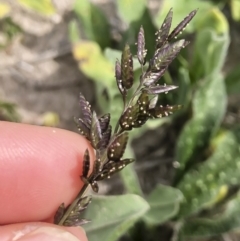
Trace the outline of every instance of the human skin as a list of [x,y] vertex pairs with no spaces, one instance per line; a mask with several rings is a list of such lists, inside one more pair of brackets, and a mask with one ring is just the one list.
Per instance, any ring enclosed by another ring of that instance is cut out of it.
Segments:
[[59,205],[64,202],[66,206],[72,202],[83,185],[79,177],[82,171],[82,159],[86,148],[89,148],[91,159],[92,161],[94,155],[92,149],[86,139],[75,133],[55,128],[34,126],[0,121],[0,226],[0,241],[8,241],[12,240],[27,241],[45,241],[76,240],[87,241],[84,231],[80,228],[70,228],[59,226],[52,224],[53,217]]

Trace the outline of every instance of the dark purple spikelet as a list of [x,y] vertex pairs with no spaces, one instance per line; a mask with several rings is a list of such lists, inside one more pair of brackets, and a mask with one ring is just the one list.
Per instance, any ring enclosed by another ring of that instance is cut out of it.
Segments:
[[147,93],[147,94],[152,95],[154,95],[162,93],[166,93],[177,88],[178,88],[178,86],[170,85],[156,85],[158,86],[153,86],[146,89]]
[[83,166],[82,177],[87,178],[89,173],[90,167],[90,158],[88,149],[87,148],[84,154],[83,161]]
[[97,193],[98,193],[99,189],[99,188],[98,184],[96,180],[92,180],[94,181],[90,182],[91,187],[94,192]]
[[103,115],[97,120],[99,120],[101,131],[103,134],[108,129],[110,121],[110,114],[108,113]]
[[89,220],[83,219],[81,217],[82,213],[88,206],[91,202],[91,196],[86,196],[82,198],[77,202],[77,203],[76,207],[74,209],[70,214],[68,218],[64,223],[64,226],[80,226],[90,222]]
[[135,104],[136,105],[130,105],[121,116],[120,119],[120,125],[123,130],[131,130],[133,128],[134,124],[138,117],[139,113],[139,105]]
[[182,107],[181,105],[169,106],[160,106],[162,105],[159,106],[152,109],[149,109],[150,118],[160,118],[168,116],[172,114],[176,111],[181,109]]
[[81,135],[85,136],[86,138],[86,139],[90,140],[90,128],[88,128],[84,121],[80,118],[78,118],[78,119],[74,117],[74,120]]
[[137,49],[137,54],[138,60],[141,65],[145,65],[146,61],[146,57],[147,51],[145,48],[145,41],[144,30],[142,26],[141,26],[138,34]]
[[123,89],[124,88],[127,90],[131,88],[132,87],[134,78],[133,73],[133,58],[130,49],[129,45],[125,45],[125,47],[122,53],[121,64],[121,73]]
[[168,37],[168,41],[170,41],[175,38],[184,31],[185,28],[188,24],[193,18],[196,15],[197,11],[198,10],[194,10],[190,12],[177,26],[170,34]]
[[128,140],[128,134],[127,132],[123,132],[123,133],[115,137],[111,143],[110,144],[108,148],[108,154],[107,152],[108,158],[109,160],[118,161],[123,155],[126,148],[126,147]]
[[98,181],[105,180],[103,179],[109,178],[114,174],[120,171],[126,166],[131,163],[134,162],[134,159],[128,158],[129,159],[118,160],[117,162],[113,161],[108,162],[105,166],[105,168],[96,179]]
[[57,211],[54,217],[54,223],[58,223],[60,221],[64,214],[65,208],[65,207],[64,203],[62,203],[57,210]]
[[156,41],[156,49],[160,48],[165,44],[168,39],[168,37],[170,30],[172,22],[172,18],[173,14],[172,8],[171,8],[166,17],[164,20],[164,21],[160,28],[156,33],[157,36]]
[[86,101],[85,97],[80,93],[79,101],[80,105],[81,113],[82,111],[83,118],[82,118],[85,124],[89,129],[91,125],[92,114],[91,109],[91,107],[88,101]]
[[146,86],[150,86],[156,83],[163,75],[167,69],[169,65],[177,56],[181,49],[185,47],[187,43],[185,40],[180,40],[171,44],[165,44],[164,48],[157,49],[152,59],[150,60],[148,69],[144,77],[144,82],[142,83]]
[[115,75],[117,86],[121,94],[124,96],[126,95],[126,90],[123,85],[122,76],[121,69],[121,65],[119,61],[120,60],[116,60],[115,65]]
[[100,123],[95,112],[93,112],[91,126],[91,143],[94,148],[97,148],[98,147],[98,143],[99,143],[102,137],[102,135]]

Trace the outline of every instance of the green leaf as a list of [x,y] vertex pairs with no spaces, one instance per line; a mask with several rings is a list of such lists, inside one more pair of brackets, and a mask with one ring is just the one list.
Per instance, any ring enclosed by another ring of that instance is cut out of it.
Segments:
[[111,86],[115,85],[114,69],[114,65],[106,59],[101,50],[99,46],[96,42],[86,41],[81,41],[73,46],[73,54],[75,58],[79,63],[79,66],[82,72],[88,77],[99,83],[100,83],[106,87],[110,88]]
[[240,21],[240,0],[231,0],[229,1],[231,12],[232,18],[236,21]]
[[83,26],[84,32],[88,39],[94,41],[96,41],[100,46],[103,49],[109,46],[110,46],[111,37],[110,36],[110,26],[106,17],[100,9],[88,0],[82,0],[80,1],[76,1],[74,8],[75,11],[77,15],[80,19]]
[[204,163],[200,164],[198,170],[193,170],[187,173],[177,187],[181,190],[185,198],[181,206],[179,217],[185,217],[191,214],[196,213],[205,208],[210,208],[220,201],[225,197],[228,192],[229,186],[240,184],[240,127],[237,128],[228,132],[215,144],[217,144],[216,148],[214,152]]
[[69,35],[70,41],[74,44],[78,43],[80,40],[80,34],[79,29],[77,23],[77,21],[76,20],[72,20],[72,22],[71,20],[68,27],[69,31]]
[[206,1],[205,2],[197,0],[177,0],[179,1],[173,0],[164,0],[162,5],[159,10],[154,20],[157,27],[160,28],[161,25],[170,8],[173,8],[173,18],[172,25],[171,29],[172,29],[177,26],[178,23],[187,15],[192,11],[197,8],[199,8],[198,12],[194,18],[189,24],[185,30],[191,32],[195,30],[196,23],[201,20],[204,16],[205,12],[210,8],[212,4]]
[[219,213],[213,217],[207,218],[199,218],[193,219],[190,221],[186,221],[183,226],[181,231],[181,235],[185,237],[209,237],[218,235],[229,232],[240,227],[240,195],[239,193],[236,197],[227,203],[224,211],[220,213]]
[[214,31],[210,29],[205,29],[197,34],[197,36],[194,47],[193,54],[193,58],[192,63],[190,67],[191,76],[193,77],[195,81],[208,75],[213,74],[213,75],[218,74],[221,70],[225,61],[230,41],[229,33],[222,34],[224,35],[219,35]]
[[17,109],[17,108],[16,104],[5,102],[4,102],[0,100],[0,120],[4,120],[9,121],[18,122],[20,121],[20,117],[16,109]]
[[229,71],[225,78],[225,81],[228,94],[239,94],[240,90],[240,66],[238,63],[234,68]]
[[153,225],[158,225],[167,221],[178,213],[180,205],[180,203],[183,199],[183,196],[181,192],[177,189],[167,186],[162,185],[158,185],[150,194],[146,199],[147,200],[150,206],[150,210],[148,211],[144,217],[144,219],[148,224]]
[[139,196],[131,194],[125,194],[127,195],[113,196],[98,196],[94,197],[92,202],[85,214],[86,218],[92,220],[92,222],[84,226],[89,240],[94,241],[104,240],[107,241],[113,241],[118,240],[118,238],[126,232],[129,228],[133,226],[135,222],[139,220],[146,212],[149,208],[148,203],[144,199]]
[[227,97],[225,88],[225,84],[223,78],[224,77],[220,74],[215,76],[211,76],[205,80],[197,90],[193,99],[193,113],[194,117],[200,120],[205,119],[211,119],[219,125],[225,113],[227,101]]
[[179,87],[176,94],[177,94],[177,99],[176,103],[183,105],[183,108],[187,108],[189,105],[191,98],[191,82],[189,74],[189,70],[187,68],[181,67],[179,68],[178,85]]
[[[125,167],[120,173],[121,177],[123,181],[124,185],[125,188],[128,193],[140,195],[142,196],[142,192],[140,184],[138,178],[137,174],[134,168],[134,163]],[[125,151],[124,157],[128,157],[135,158],[134,153],[130,145],[129,143]],[[132,138],[129,141],[130,144],[133,136],[129,136]]]
[[184,127],[181,133],[177,144],[176,151],[176,159],[179,163],[180,167],[178,170],[178,174],[182,172],[185,169],[189,162],[193,160],[195,156],[202,148],[207,146],[209,142],[211,137],[215,134],[219,127],[226,111],[227,97],[224,84],[223,77],[220,75],[216,76],[212,76],[206,79],[199,88],[196,93],[193,100],[193,117]]
[[51,0],[18,0],[19,3],[25,7],[26,7],[39,13],[47,16],[52,15],[56,13],[56,10]]
[[134,21],[136,21],[140,19],[146,7],[146,1],[144,0],[118,0],[116,1],[117,7],[117,9],[120,16],[125,23],[129,24]]
[[228,20],[220,9],[216,7],[212,7],[212,8],[205,12],[204,17],[196,23],[196,29],[200,31],[204,29],[209,28],[213,30],[218,34],[223,34],[228,32],[229,31],[229,27]]

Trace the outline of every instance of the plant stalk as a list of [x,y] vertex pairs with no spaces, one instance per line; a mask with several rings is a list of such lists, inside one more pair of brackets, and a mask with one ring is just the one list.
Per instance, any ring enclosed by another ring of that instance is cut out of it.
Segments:
[[76,206],[78,202],[82,197],[86,191],[89,186],[88,182],[87,184],[86,182],[80,191],[75,199],[67,209],[63,216],[57,224],[59,225],[63,225],[66,220],[70,214],[74,209]]

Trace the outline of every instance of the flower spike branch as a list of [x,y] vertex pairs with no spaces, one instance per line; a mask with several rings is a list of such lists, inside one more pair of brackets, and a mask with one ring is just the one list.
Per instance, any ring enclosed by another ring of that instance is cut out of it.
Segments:
[[122,52],[121,61],[117,60],[115,66],[115,75],[118,88],[123,100],[123,111],[113,131],[110,122],[111,115],[108,113],[99,117],[92,108],[81,93],[79,100],[82,118],[75,119],[78,129],[83,136],[89,141],[96,152],[96,158],[93,165],[93,171],[89,175],[90,167],[90,162],[89,151],[86,149],[83,159],[83,170],[80,178],[85,184],[74,201],[69,207],[65,208],[64,204],[61,204],[55,216],[54,223],[66,226],[78,226],[86,223],[89,221],[81,218],[81,214],[87,207],[91,200],[91,196],[83,196],[89,185],[96,194],[99,191],[98,182],[110,177],[121,170],[126,166],[134,161],[132,158],[123,159],[128,140],[128,134],[132,129],[141,127],[150,119],[161,118],[169,115],[182,107],[178,105],[172,106],[166,106],[158,105],[158,95],[176,89],[177,86],[158,85],[158,81],[163,76],[169,65],[177,56],[182,48],[183,48],[189,43],[185,40],[172,41],[180,34],[195,15],[197,10],[193,11],[183,19],[175,29],[170,33],[172,18],[172,10],[171,8],[162,25],[156,34],[156,41],[155,52],[153,56],[149,61],[146,71],[143,70],[143,67],[146,63],[146,55],[144,29],[140,26],[137,42],[137,57],[139,62],[142,66],[142,74],[140,78],[139,84],[132,96],[128,96],[128,90],[132,88],[134,79],[133,64],[133,57],[129,46],[127,44]]

